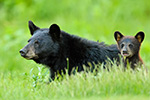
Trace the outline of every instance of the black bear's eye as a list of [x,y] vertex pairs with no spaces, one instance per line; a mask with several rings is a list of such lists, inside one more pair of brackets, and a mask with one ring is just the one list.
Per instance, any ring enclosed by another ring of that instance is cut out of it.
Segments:
[[38,47],[39,45],[39,41],[37,39],[34,43],[35,47]]
[[129,44],[129,47],[132,48],[134,46],[131,44]]
[[124,46],[124,44],[121,44],[121,48],[125,47]]

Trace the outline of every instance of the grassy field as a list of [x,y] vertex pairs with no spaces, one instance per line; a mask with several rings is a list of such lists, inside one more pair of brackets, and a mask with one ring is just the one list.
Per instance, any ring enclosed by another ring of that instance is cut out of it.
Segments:
[[60,99],[65,100],[101,100],[99,99],[108,100],[115,100],[119,99],[124,100],[148,100],[150,97],[150,73],[145,74],[143,70],[136,72],[129,70],[124,72],[119,69],[115,68],[117,66],[113,65],[114,69],[110,72],[103,70],[99,72],[97,76],[92,73],[78,73],[69,77],[68,75],[65,75],[63,79],[53,81],[52,83],[48,84],[48,70],[44,66],[36,64],[35,62],[27,60],[21,57],[18,51],[27,44],[27,41],[30,37],[28,26],[28,21],[31,20],[38,26],[42,28],[48,28],[51,24],[56,23],[61,27],[61,29],[71,34],[77,35],[81,37],[96,41],[104,42],[107,44],[116,44],[115,40],[113,36],[114,32],[117,30],[127,35],[135,35],[139,31],[144,31],[146,36],[142,44],[140,53],[146,66],[150,69],[150,47],[149,45],[150,41],[149,36],[150,38],[150,19],[150,5],[149,0],[82,0],[78,0],[74,1],[68,0],[21,0],[0,0],[0,14],[1,12],[0,21],[0,47],[1,45],[0,52],[0,100],[42,100],[40,99],[47,100],[56,100]]

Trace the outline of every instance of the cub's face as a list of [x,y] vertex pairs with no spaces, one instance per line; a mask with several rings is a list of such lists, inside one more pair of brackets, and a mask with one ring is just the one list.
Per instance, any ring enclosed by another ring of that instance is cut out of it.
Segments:
[[30,32],[32,36],[28,41],[28,43],[25,47],[20,50],[20,52],[21,56],[27,59],[37,59],[44,58],[49,55],[51,56],[55,56],[57,53],[59,49],[59,44],[58,42],[60,38],[59,39],[60,31],[59,27],[55,24],[51,25],[49,29],[41,29],[33,24],[33,22],[29,21],[29,26]]
[[142,32],[137,33],[135,36],[123,36],[120,32],[116,31],[114,35],[115,38],[117,42],[119,50],[120,50],[122,56],[125,57],[129,57],[127,58],[131,57],[139,52],[140,46],[142,42],[144,39],[144,33]]
[[138,40],[133,37],[129,37],[127,36],[123,38],[118,42],[118,46],[122,56],[128,57],[132,57],[136,52],[137,54],[140,46],[140,42],[139,44]]

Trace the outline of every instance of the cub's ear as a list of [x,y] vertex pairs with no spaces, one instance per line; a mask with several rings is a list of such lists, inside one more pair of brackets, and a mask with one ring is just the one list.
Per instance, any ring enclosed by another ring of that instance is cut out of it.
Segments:
[[35,25],[34,24],[32,21],[29,21],[28,24],[31,35],[35,34],[34,33],[34,31],[38,30],[36,29],[41,29]]
[[49,32],[53,39],[55,40],[59,40],[60,39],[60,35],[61,31],[58,25],[56,24],[52,24],[49,29]]
[[141,31],[139,32],[135,35],[135,37],[141,44],[142,42],[143,41],[145,36],[144,32]]
[[123,35],[118,31],[117,30],[114,34],[114,37],[117,42],[119,42],[121,39],[122,38],[125,36]]

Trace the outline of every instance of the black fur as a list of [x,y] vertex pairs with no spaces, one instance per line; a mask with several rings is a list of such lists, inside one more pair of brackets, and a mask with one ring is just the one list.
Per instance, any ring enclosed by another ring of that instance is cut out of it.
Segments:
[[[65,32],[60,30],[59,26],[57,26],[56,24],[52,24],[49,29],[40,29],[36,30],[30,39],[28,45],[34,45],[34,41],[39,40],[39,48],[35,48],[35,54],[40,58],[36,59],[32,58],[35,62],[42,64],[43,64],[49,67],[51,72],[51,78],[54,79],[56,71],[57,72],[61,73],[61,71],[64,71],[65,73],[65,69],[67,68],[67,57],[69,60],[69,69],[68,73],[71,74],[72,69],[78,67],[78,72],[83,71],[83,65],[89,66],[88,63],[89,61],[93,67],[95,62],[95,64],[102,63],[106,63],[107,57],[112,60],[120,58],[118,56],[119,51],[117,47],[117,45],[114,45],[108,46],[103,43],[100,43],[96,42],[81,38],[77,36],[71,35]],[[22,48],[25,49],[30,49],[28,48]]]

